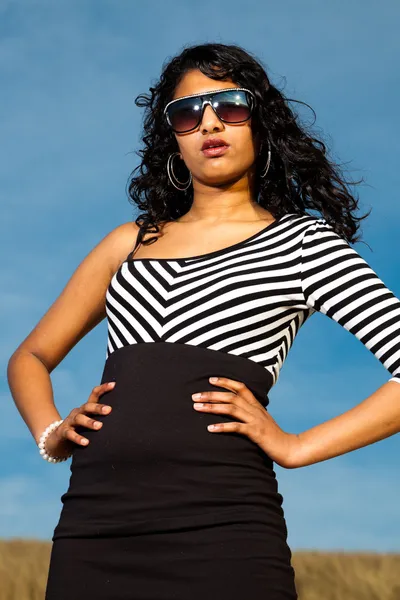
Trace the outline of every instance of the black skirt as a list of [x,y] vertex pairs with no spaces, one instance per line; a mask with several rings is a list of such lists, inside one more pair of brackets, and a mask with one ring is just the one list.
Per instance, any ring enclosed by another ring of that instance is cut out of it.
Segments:
[[63,508],[54,534],[45,600],[160,600],[297,600],[295,580],[282,505],[283,497],[279,494],[272,460],[246,436],[236,433],[211,433],[206,429],[208,424],[235,420],[230,416],[198,412],[193,409],[192,393],[202,391],[224,389],[209,383],[208,378],[213,375],[231,378],[245,383],[264,407],[268,404],[268,392],[272,383],[269,373],[257,363],[235,355],[183,344],[161,342],[126,346],[110,354],[105,364],[101,383],[116,380],[116,386],[99,401],[113,406],[111,414],[95,416],[104,424],[99,432],[81,427],[79,431],[91,441],[87,447],[76,446],[71,463],[71,475],[68,489],[62,497]]

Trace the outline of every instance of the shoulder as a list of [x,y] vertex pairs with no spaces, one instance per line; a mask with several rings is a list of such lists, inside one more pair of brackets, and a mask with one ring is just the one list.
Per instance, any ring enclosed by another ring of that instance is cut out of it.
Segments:
[[288,219],[290,223],[291,228],[295,229],[299,237],[302,244],[306,244],[314,242],[328,240],[338,240],[346,241],[335,230],[333,226],[322,216],[314,216],[307,214],[297,215],[299,214],[291,214]]
[[110,272],[114,273],[132,250],[135,244],[139,230],[139,228],[134,221],[130,221],[121,224],[114,228],[107,234],[106,234],[92,251],[101,262],[107,263]]
[[301,214],[289,213],[286,216],[287,220],[294,226],[298,226],[304,233],[308,232],[309,233],[325,229],[333,231],[333,227],[329,224],[325,218],[320,216],[314,216],[307,214]]
[[285,230],[293,241],[302,258],[317,256],[327,256],[335,252],[354,252],[354,250],[344,236],[336,232],[334,227],[322,216],[315,216],[307,214],[301,214],[289,213],[285,219],[286,223]]
[[119,225],[109,232],[108,237],[119,247],[123,250],[128,248],[128,252],[130,246],[135,243],[139,230],[138,225],[133,221],[129,221]]
[[107,240],[107,244],[113,249],[117,255],[120,254],[123,256],[125,252],[128,253],[132,246],[135,244],[139,230],[139,228],[135,222],[129,221],[117,226],[108,233],[103,241]]
[[[134,249],[138,240],[140,228],[135,221],[128,221],[114,228],[102,241],[106,246],[112,261],[111,268],[112,271],[116,271],[121,264],[126,260],[128,256]],[[142,232],[141,242],[146,241],[150,238],[161,236],[164,230],[164,227],[171,222],[168,221],[158,223],[158,232],[150,231]]]
[[296,239],[297,243],[301,244],[306,243],[315,238],[333,235],[339,237],[335,232],[333,227],[329,224],[325,218],[321,216],[315,216],[307,214],[287,213],[281,220],[282,228],[284,235],[289,235],[292,239]]

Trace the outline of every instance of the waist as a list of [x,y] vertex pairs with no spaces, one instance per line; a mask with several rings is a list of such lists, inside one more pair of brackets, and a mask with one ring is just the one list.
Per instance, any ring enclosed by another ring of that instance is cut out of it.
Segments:
[[61,498],[64,506],[54,536],[84,536],[132,534],[158,528],[172,528],[203,525],[228,519],[258,517],[271,524],[283,525],[282,497],[278,492],[272,459],[246,436],[236,433],[212,433],[207,430],[208,424],[234,420],[232,416],[198,412],[193,409],[192,393],[200,391],[224,389],[209,383],[208,378],[212,375],[243,381],[265,407],[268,402],[267,392],[273,379],[263,367],[239,357],[198,347],[163,342],[132,345],[113,352],[106,361],[101,382],[116,380],[116,386],[99,401],[113,406],[110,414],[96,416],[104,425],[98,432],[82,427],[76,429],[91,441],[87,447],[76,446],[71,463],[71,476],[68,490]]

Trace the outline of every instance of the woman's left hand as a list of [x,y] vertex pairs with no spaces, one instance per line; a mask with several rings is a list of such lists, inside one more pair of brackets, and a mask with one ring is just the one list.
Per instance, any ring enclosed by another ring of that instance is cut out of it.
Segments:
[[[232,391],[228,392],[210,391],[200,392],[201,396],[191,395],[194,402],[194,409],[200,412],[207,412],[232,416],[242,422],[227,422],[216,424],[211,430],[212,426],[208,426],[209,431],[216,432],[236,432],[244,435],[260,446],[265,453],[278,465],[285,468],[292,468],[293,460],[299,445],[298,437],[294,434],[284,432],[259,401],[254,396],[244,383],[223,377],[213,378],[208,379],[214,385],[219,386]],[[199,402],[203,406],[196,407]]]

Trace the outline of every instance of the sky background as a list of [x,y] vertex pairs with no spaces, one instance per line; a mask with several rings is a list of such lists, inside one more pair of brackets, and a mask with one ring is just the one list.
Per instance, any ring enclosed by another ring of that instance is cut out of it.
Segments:
[[[0,536],[50,539],[62,508],[60,497],[68,487],[70,461],[53,465],[43,460],[9,393],[6,377],[7,360],[51,305],[81,260],[113,228],[137,216],[125,193],[129,175],[139,161],[135,153],[140,147],[142,110],[134,105],[134,98],[156,82],[164,63],[188,45],[213,41],[239,44],[261,60],[273,82],[286,96],[308,102],[318,114],[314,130],[326,141],[332,158],[347,164],[349,178],[366,180],[358,189],[361,215],[372,207],[371,215],[362,225],[363,242],[353,246],[394,293],[400,298],[398,159],[400,84],[400,6],[397,0],[333,0],[326,2],[307,0],[228,0],[195,2],[191,0],[153,0],[147,3],[124,0],[0,0],[0,281],[1,378],[0,387]],[[399,435],[326,462],[294,470],[276,469],[292,549],[400,551],[400,518]],[[370,395],[391,377],[384,367],[355,337],[323,314],[315,314],[300,331],[270,395],[270,412],[284,430],[297,433],[344,412]],[[63,417],[86,400],[91,390],[100,381],[106,353],[106,324],[105,320],[71,351],[51,375],[57,408]],[[301,109],[308,121],[313,116]]]

